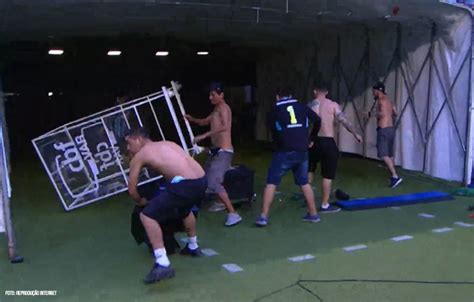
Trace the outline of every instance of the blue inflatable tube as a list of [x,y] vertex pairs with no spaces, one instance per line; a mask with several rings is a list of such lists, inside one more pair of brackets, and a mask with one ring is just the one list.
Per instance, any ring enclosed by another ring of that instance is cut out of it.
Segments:
[[385,197],[367,198],[362,198],[354,199],[343,201],[337,201],[336,205],[346,210],[354,211],[355,210],[360,210],[376,208],[380,208],[396,206],[401,206],[422,203],[428,203],[433,202],[450,200],[454,199],[450,194],[436,191],[430,192],[424,192],[394,196]]

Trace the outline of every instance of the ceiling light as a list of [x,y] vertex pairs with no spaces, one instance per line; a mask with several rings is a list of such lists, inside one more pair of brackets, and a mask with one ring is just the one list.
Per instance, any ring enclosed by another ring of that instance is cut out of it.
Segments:
[[48,92],[48,97],[49,97],[53,96],[53,92]]
[[167,51],[157,51],[155,55],[158,56],[168,56],[169,54],[169,52]]
[[197,54],[198,55],[204,56],[209,55],[209,52],[207,51],[198,51]]
[[121,51],[119,50],[109,50],[107,54],[109,56],[119,56],[121,55]]
[[50,49],[48,52],[49,55],[62,55],[64,52],[64,50],[60,49]]

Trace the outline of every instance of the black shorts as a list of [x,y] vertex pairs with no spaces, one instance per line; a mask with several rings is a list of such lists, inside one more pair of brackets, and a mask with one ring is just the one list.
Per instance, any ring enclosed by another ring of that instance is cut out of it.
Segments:
[[168,183],[165,190],[161,192],[158,196],[149,201],[141,213],[155,220],[159,223],[164,223],[173,220],[181,220],[187,217],[194,206],[199,206],[202,200],[204,199],[207,186],[206,176],[201,178],[189,180],[183,180],[178,183]]
[[333,138],[327,137],[318,137],[314,143],[313,147],[309,149],[309,172],[314,173],[317,168],[318,162],[321,162],[321,176],[326,179],[334,179],[336,175],[337,164],[339,156],[339,151],[335,142]]

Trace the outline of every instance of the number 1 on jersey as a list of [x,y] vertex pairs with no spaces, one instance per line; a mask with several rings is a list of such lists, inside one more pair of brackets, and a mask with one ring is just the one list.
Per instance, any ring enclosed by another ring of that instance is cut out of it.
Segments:
[[290,123],[293,124],[297,124],[297,120],[295,114],[293,106],[288,106],[287,109],[288,113],[289,111],[290,117]]

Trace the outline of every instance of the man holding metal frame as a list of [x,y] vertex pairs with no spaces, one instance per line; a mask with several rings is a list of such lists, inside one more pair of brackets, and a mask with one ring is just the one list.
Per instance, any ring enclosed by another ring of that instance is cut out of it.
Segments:
[[201,126],[210,125],[210,131],[195,137],[194,144],[206,138],[210,137],[213,146],[210,150],[208,159],[206,165],[206,174],[208,181],[208,191],[212,193],[216,193],[219,201],[223,206],[216,204],[209,209],[212,211],[217,211],[227,209],[228,213],[225,226],[234,226],[242,221],[240,215],[236,212],[228,195],[223,185],[224,177],[225,173],[230,169],[234,151],[233,150],[231,135],[232,114],[230,106],[225,102],[223,89],[221,83],[212,83],[209,92],[209,98],[214,107],[213,112],[205,118],[201,119],[195,118],[190,115],[185,115],[186,120]]
[[[140,214],[140,218],[152,246],[155,259],[155,264],[143,281],[148,284],[173,277],[175,273],[171,267],[163,240],[163,234],[160,224],[182,219],[188,238],[186,246],[181,252],[182,255],[200,256],[201,252],[197,242],[196,223],[192,208],[199,205],[202,199],[204,199],[207,186],[207,182],[204,171],[200,165],[178,145],[169,141],[153,142],[144,128],[131,129],[125,136],[127,147],[131,157],[128,187],[128,192],[137,205],[145,207]],[[137,190],[140,172],[144,165],[162,174],[166,181],[166,190],[151,200],[147,200],[140,196]]]

